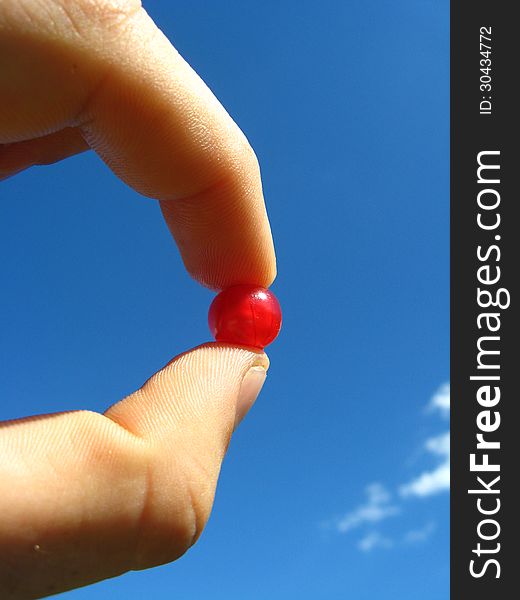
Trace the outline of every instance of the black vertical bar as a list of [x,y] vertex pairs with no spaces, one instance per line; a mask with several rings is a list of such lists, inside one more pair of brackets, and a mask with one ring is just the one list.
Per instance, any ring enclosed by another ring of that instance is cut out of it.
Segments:
[[[520,505],[520,386],[519,315],[520,239],[520,154],[518,149],[520,134],[520,99],[515,91],[519,79],[520,33],[514,15],[515,3],[496,0],[452,0],[451,7],[451,412],[451,598],[458,600],[500,600],[520,597],[517,581],[520,577],[518,534]],[[484,471],[485,455],[495,471]],[[476,470],[471,471],[471,454],[474,458]],[[483,167],[478,175],[479,157]],[[490,300],[498,305],[485,307]]]

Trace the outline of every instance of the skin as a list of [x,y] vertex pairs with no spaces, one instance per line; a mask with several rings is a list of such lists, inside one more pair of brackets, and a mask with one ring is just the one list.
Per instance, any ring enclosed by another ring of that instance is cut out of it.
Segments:
[[[202,284],[217,289],[244,282],[269,287],[276,274],[274,250],[262,193],[258,162],[245,136],[196,74],[162,34],[138,2],[131,0],[0,0],[0,178],[9,177],[33,165],[48,165],[84,150],[94,149],[119,178],[142,194],[157,200],[189,273]],[[206,344],[174,358],[134,393],[100,414],[84,410],[36,416],[0,424],[0,598],[37,598],[112,577],[133,569],[144,569],[177,559],[197,540],[209,516],[220,469],[239,411],[241,382],[251,367],[267,369],[269,361],[263,352],[220,344]]]

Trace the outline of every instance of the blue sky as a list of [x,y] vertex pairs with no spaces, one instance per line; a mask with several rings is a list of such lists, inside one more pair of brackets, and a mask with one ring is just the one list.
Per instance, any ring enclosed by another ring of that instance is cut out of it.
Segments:
[[[144,2],[146,8],[211,88],[248,136],[259,158],[278,259],[279,276],[273,288],[285,309],[282,336],[268,349],[272,365],[259,402],[234,436],[222,473],[212,517],[199,543],[177,563],[133,574],[66,594],[73,600],[111,597],[249,600],[281,599],[436,600],[448,597],[449,559],[449,503],[446,482],[447,383],[449,379],[449,78],[449,4],[432,0],[293,2]],[[131,391],[175,354],[209,339],[205,315],[213,294],[188,278],[154,201],[142,198],[117,180],[95,155],[88,153],[52,167],[34,169],[0,184],[0,275],[4,283],[0,301],[0,418],[78,408],[101,410]]]

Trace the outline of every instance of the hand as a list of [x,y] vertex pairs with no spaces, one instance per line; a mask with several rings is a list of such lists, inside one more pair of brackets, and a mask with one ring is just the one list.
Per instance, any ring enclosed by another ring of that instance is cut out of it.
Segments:
[[[218,289],[241,282],[269,286],[275,277],[275,259],[256,157],[246,139],[215,98],[135,0],[3,0],[0,4],[0,177],[6,178],[30,166],[52,163],[92,147],[118,176],[141,194],[157,199],[189,273],[205,285]],[[195,542],[209,517],[220,466],[233,430],[253,402],[265,378],[268,360],[262,352],[220,344],[207,344],[176,357],[134,393],[101,414],[83,411],[38,416],[0,424],[0,595],[1,599],[42,597],[137,569],[143,569],[177,559]]]

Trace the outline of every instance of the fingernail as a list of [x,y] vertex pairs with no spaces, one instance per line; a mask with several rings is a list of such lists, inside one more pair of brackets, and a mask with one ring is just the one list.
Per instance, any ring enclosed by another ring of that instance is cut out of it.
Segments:
[[236,429],[256,400],[266,379],[266,369],[262,366],[253,366],[246,374],[242,382],[237,402],[234,428]]

